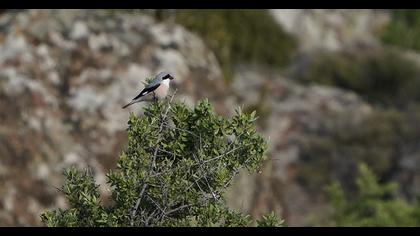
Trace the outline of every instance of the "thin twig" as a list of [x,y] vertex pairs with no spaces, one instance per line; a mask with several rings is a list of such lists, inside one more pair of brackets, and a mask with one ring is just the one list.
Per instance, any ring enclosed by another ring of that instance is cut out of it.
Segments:
[[[210,169],[210,171],[208,170],[205,171],[208,172],[204,175],[203,175],[197,179],[195,179],[195,181],[199,181],[206,176],[210,176],[209,175],[214,173],[214,170],[218,169],[219,167],[217,164],[216,166]],[[187,191],[193,187],[194,185],[194,183],[193,183],[185,190]]]
[[234,173],[233,173],[228,181],[224,186],[224,188],[228,187],[229,185],[233,180],[235,176],[239,173],[239,169],[237,169],[239,168],[235,169]]
[[[215,200],[217,201],[218,200],[215,194],[214,193],[214,192],[207,179],[206,175],[204,175],[204,178],[208,187],[211,192],[214,199]],[[193,157],[197,160],[198,158],[198,162],[201,163],[201,160],[193,154]],[[200,164],[200,168],[204,171],[206,170],[203,170],[203,166],[204,165]]]
[[[199,138],[199,136],[195,134],[191,131],[184,129],[172,126],[171,126],[165,122],[162,124],[166,127],[171,128],[177,130],[186,132],[198,138]],[[157,127],[159,126],[154,126]]]
[[159,151],[169,154],[173,156],[177,155],[172,152],[167,151],[163,149],[158,148]]
[[147,198],[151,200],[162,213],[165,214],[164,210],[162,210],[162,209],[159,204],[158,204],[148,195],[146,195]]
[[175,212],[185,208],[188,207],[192,206],[192,204],[185,204],[187,205],[183,205],[179,207],[178,207],[167,212],[166,211],[166,215],[168,215]]
[[137,212],[137,210],[141,201],[143,195],[146,188],[147,188],[148,184],[144,184],[142,189],[139,195],[139,197],[136,202],[136,204],[132,212],[131,219],[131,225],[135,224],[134,223],[134,218]]
[[247,144],[249,145],[240,146],[233,149],[227,152],[220,155],[206,160],[201,162],[202,163],[198,163],[201,165],[209,162],[212,161],[216,160],[223,157],[224,156],[225,156],[241,148],[243,148],[251,145],[252,144]]
[[164,122],[166,118],[168,113],[171,106],[170,105],[172,101],[175,94],[176,94],[177,90],[175,90],[171,97],[169,101],[165,112],[163,116],[162,115],[161,123],[159,129],[157,141],[155,148],[155,150],[153,156],[152,167],[153,169],[156,165],[156,157],[158,150],[158,146],[162,135],[162,131],[164,126]]
[[233,143],[237,141],[245,132],[245,130],[241,132],[242,133],[237,136],[235,136],[235,138],[228,146],[229,148],[232,144],[233,146]]
[[211,158],[202,162],[201,164],[204,164],[211,161],[218,159],[231,153],[237,150],[238,149],[245,147],[246,146],[240,146],[238,147],[237,147],[231,150],[216,157]]
[[[234,172],[231,176],[229,180],[224,186],[224,188],[228,187],[229,185],[233,180],[233,179],[236,175],[237,174],[239,173],[240,169],[238,168],[236,168]],[[244,165],[250,160],[250,156],[244,163],[243,165]]]
[[152,217],[155,213],[157,210],[156,208],[148,217],[145,222],[145,225],[146,227],[149,226],[149,222],[151,218],[152,220]]
[[[170,99],[168,103],[168,106],[162,118],[162,122],[159,129],[159,134],[155,148],[153,159],[149,172],[149,177],[152,173],[153,169],[155,166],[156,159],[158,148],[159,143],[161,138],[161,134],[163,129],[163,122],[166,118],[169,111],[170,105],[177,91],[178,90],[175,90]],[[134,218],[136,214],[141,201],[143,195],[146,188],[147,188],[148,184],[144,184],[144,185],[139,195],[139,197],[136,202],[135,206],[132,212],[131,223],[132,226],[134,223]],[[146,224],[147,226],[148,221],[147,219]]]
[[[197,179],[193,177],[196,184],[200,190],[200,191],[204,192],[206,191],[203,191],[203,190],[200,185],[199,186],[198,180],[202,179],[201,178],[197,180]],[[192,185],[193,187],[193,184]],[[189,189],[189,188],[188,187],[188,189]]]

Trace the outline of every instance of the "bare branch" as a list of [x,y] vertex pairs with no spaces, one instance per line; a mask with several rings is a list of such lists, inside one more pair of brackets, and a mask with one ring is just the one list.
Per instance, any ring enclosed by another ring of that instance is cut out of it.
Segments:
[[191,206],[194,204],[185,204],[187,205],[183,205],[179,207],[178,207],[167,212],[166,211],[166,215],[167,215],[171,214],[175,212]]
[[[161,134],[163,129],[164,120],[165,120],[168,114],[170,108],[170,104],[172,101],[177,91],[176,89],[168,102],[168,106],[165,112],[162,117],[161,124],[159,128],[159,134],[155,148],[153,156],[153,160],[150,167],[149,174],[149,175],[152,174],[153,168],[155,167],[156,163],[156,158],[158,150],[158,146],[161,138]],[[146,188],[147,188],[148,184],[144,184],[144,185],[141,191],[137,200],[134,208],[131,215],[131,225],[135,224],[134,223],[134,220],[143,195]],[[148,221],[149,220],[147,220],[146,225]]]
[[245,146],[240,147],[242,146],[238,147],[237,147],[231,150],[216,157],[211,158],[202,162],[201,164],[204,164],[211,161],[216,160],[223,157],[224,156],[225,156]]
[[160,148],[157,148],[158,150],[159,151],[169,154],[173,156],[175,156],[175,154],[173,153]]
[[165,214],[164,209],[163,211],[159,204],[154,201],[150,196],[146,194],[146,197],[153,202],[160,211]]
[[218,156],[208,159],[197,164],[195,165],[202,165],[209,162],[219,159],[241,148],[242,148],[246,147],[251,145],[252,144],[248,144],[246,145],[240,146],[230,150],[229,151],[222,154]]
[[168,102],[167,108],[166,109],[161,119],[161,123],[159,129],[157,141],[155,148],[155,150],[153,156],[152,166],[150,167],[154,168],[156,165],[156,157],[158,150],[158,146],[162,135],[162,131],[164,126],[164,122],[168,114],[169,110],[171,106],[170,105],[173,99],[175,94],[176,94],[177,90],[175,90],[170,99]]
[[150,225],[149,224],[150,219],[152,219],[152,217],[156,214],[154,213],[158,210],[156,208],[148,217],[145,222],[145,225],[146,227]]
[[[234,177],[238,174],[240,169],[238,168],[236,168],[228,181],[224,186],[225,188],[229,186],[229,185],[233,180]],[[244,163],[244,166],[250,159],[249,157]]]
[[139,198],[137,199],[136,204],[132,212],[131,217],[131,225],[135,224],[134,223],[134,219],[135,217],[140,203],[145,190],[147,188],[148,184],[144,184],[142,189],[139,195]]
[[[214,199],[214,200],[218,201],[218,199],[214,193],[214,192],[207,179],[206,175],[204,175],[204,178],[208,187],[211,192]],[[199,163],[201,163],[202,163],[200,159],[193,154],[193,157],[197,160],[198,160]],[[203,165],[201,164],[200,165],[201,170],[203,167]]]
[[[170,126],[165,122],[163,122],[164,127],[172,128],[172,129],[186,132],[198,138],[199,138],[201,137],[197,135],[191,131],[184,129],[172,126]],[[154,127],[159,127],[157,126],[156,126]]]

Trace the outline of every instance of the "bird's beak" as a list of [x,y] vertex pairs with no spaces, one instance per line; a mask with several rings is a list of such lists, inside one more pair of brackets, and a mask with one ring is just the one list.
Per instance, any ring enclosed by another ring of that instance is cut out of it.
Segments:
[[171,76],[168,78],[171,80],[175,79]]

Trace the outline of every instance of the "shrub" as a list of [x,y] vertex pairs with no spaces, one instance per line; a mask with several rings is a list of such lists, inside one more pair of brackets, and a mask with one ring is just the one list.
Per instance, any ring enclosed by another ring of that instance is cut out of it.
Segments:
[[[393,177],[406,175],[407,168],[398,166],[402,159],[411,159],[419,154],[417,141],[420,137],[420,127],[416,124],[420,123],[420,106],[412,106],[404,112],[393,109],[381,110],[377,109],[359,121],[355,122],[354,117],[345,114],[341,116],[325,114],[325,123],[318,128],[305,135],[301,142],[299,170],[297,177],[298,182],[313,196],[321,196],[325,193],[319,189],[334,180],[339,181],[346,194],[352,194],[358,190],[353,180],[357,177],[357,165],[361,162],[366,163],[374,174],[382,181],[386,181]],[[408,199],[412,199],[416,194],[410,179],[401,179],[401,194]]]
[[[392,170],[395,160],[403,153],[398,153],[404,143],[404,139],[411,139],[416,136],[404,127],[416,122],[410,121],[403,113],[393,110],[386,111],[375,111],[359,122],[355,123],[354,118],[347,115],[338,116],[326,114],[326,126],[314,131],[306,136],[302,143],[302,147],[300,158],[302,162],[300,172],[298,176],[298,181],[313,193],[319,193],[319,186],[324,186],[334,179],[340,180],[347,191],[351,192],[355,187],[352,181],[356,177],[355,173],[358,162],[362,161],[372,167],[374,172],[381,177],[387,175]],[[416,132],[413,128],[411,132]]]
[[391,45],[395,45],[402,48],[414,49],[415,50],[420,50],[420,10],[408,9],[397,9],[392,11],[392,17],[390,22],[385,28],[380,37],[384,43]]
[[[223,194],[241,167],[253,172],[260,168],[267,146],[266,142],[261,135],[256,132],[254,125],[255,113],[246,114],[238,110],[230,120],[214,114],[208,100],[201,100],[193,110],[178,102],[162,101],[150,104],[142,116],[131,115],[128,122],[128,146],[120,155],[116,170],[111,170],[107,175],[108,182],[112,188],[112,204],[108,207],[102,206],[97,186],[91,174],[73,169],[67,170],[65,174],[67,181],[61,190],[66,196],[70,205],[69,209],[48,211],[42,214],[42,221],[49,226],[246,226],[251,224],[250,216],[232,211],[225,204]],[[271,214],[257,223],[262,226],[277,226],[280,222]]]
[[354,91],[370,102],[378,105],[391,106],[401,108],[405,108],[410,104],[420,102],[420,96],[416,88],[420,87],[420,68],[412,61],[400,55],[396,50],[385,50],[362,52],[350,52],[320,53],[309,59],[306,65],[294,72],[292,76],[298,80],[305,83],[314,83],[335,86]]
[[344,192],[340,185],[336,182],[327,187],[327,191],[331,201],[333,208],[332,212],[330,216],[330,220],[334,226],[418,226],[420,222],[419,214],[420,210],[420,205],[416,202],[411,204],[403,200],[395,198],[395,192],[397,185],[393,183],[387,183],[381,184],[371,170],[364,164],[360,164],[358,168],[359,172],[359,176],[356,181],[358,191],[356,195],[350,198],[346,197]]
[[177,23],[183,25],[188,29],[200,35],[210,48],[214,51],[216,56],[220,62],[223,71],[227,78],[231,78],[233,74],[233,69],[236,64],[241,62],[279,67],[286,65],[292,57],[293,53],[297,46],[296,40],[282,30],[267,10],[235,10],[229,9],[223,10],[178,10],[176,16]]

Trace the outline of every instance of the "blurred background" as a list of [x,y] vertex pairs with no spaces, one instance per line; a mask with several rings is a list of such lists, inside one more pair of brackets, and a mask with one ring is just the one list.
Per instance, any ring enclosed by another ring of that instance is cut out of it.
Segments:
[[269,141],[268,158],[259,174],[241,173],[226,195],[229,206],[257,219],[263,214],[273,211],[284,219],[288,226],[382,225],[420,225],[420,205],[417,200],[420,188],[420,10],[305,10],[283,9],[279,10],[0,10],[0,226],[41,226],[39,216],[44,210],[67,206],[64,196],[55,188],[63,184],[62,169],[76,164],[79,168],[92,167],[106,205],[108,190],[105,175],[109,169],[116,167],[116,159],[126,143],[126,130],[129,112],[141,113],[143,105],[131,106],[128,111],[120,108],[140,92],[144,79],[164,69],[174,75],[177,98],[191,105],[203,98],[208,98],[220,115],[230,116],[239,105],[246,111],[258,110],[258,128]]

